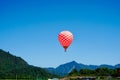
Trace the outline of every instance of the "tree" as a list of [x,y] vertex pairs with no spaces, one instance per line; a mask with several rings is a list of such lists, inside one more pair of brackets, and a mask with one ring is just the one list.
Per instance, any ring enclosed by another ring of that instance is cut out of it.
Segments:
[[120,77],[120,68],[115,69],[117,70],[117,75],[116,73],[117,77]]
[[109,69],[105,67],[101,68],[97,68],[95,71],[96,75],[99,76],[107,76],[111,75],[112,70]]
[[86,69],[81,69],[79,72],[80,76],[81,75],[87,76],[85,75],[89,76],[94,75],[94,70]]
[[72,76],[77,76],[78,75],[78,71],[75,69],[74,69],[67,75]]

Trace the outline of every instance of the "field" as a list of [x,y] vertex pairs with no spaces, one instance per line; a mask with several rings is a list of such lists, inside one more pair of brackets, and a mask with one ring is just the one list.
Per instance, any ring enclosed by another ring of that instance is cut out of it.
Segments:
[[87,77],[89,78],[81,77],[83,78],[76,76],[78,77],[65,77],[59,80],[120,80],[120,78],[107,77],[106,76],[102,77],[92,78]]
[[1,80],[49,80],[47,79],[0,79]]
[[[61,80],[120,80],[120,78],[115,78],[103,77],[98,77],[95,79],[90,79],[86,78],[86,79],[85,78],[83,79],[77,78],[73,77],[75,78],[69,77],[65,77],[59,80]],[[0,79],[1,80],[49,80],[47,79]]]

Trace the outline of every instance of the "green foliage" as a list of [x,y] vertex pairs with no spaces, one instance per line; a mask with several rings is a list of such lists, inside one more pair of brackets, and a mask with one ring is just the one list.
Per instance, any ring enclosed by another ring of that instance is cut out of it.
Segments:
[[38,78],[46,78],[50,77],[50,78],[55,76],[51,74],[42,68],[29,65],[27,65],[29,64],[22,59],[22,58],[14,56],[15,55],[12,55],[8,52],[6,52],[0,49],[0,79],[8,79],[6,78],[10,79],[8,78],[13,79],[17,78],[16,77],[21,79],[21,78],[25,79],[28,78],[26,79],[31,78],[35,79]]
[[78,71],[75,69],[73,69],[69,74],[69,76],[74,76],[78,75]]
[[109,69],[105,67],[101,67],[103,68],[98,68],[94,70],[86,69],[82,69],[78,72],[76,69],[72,69],[74,70],[72,71],[67,75],[70,76],[102,76],[100,77],[108,76],[119,77],[120,75],[120,68],[114,69]]
[[81,69],[79,72],[79,74],[83,76],[87,75],[91,76],[95,74],[95,71],[94,70],[86,69]]
[[97,68],[95,71],[98,76],[109,76],[110,74],[110,70],[108,68],[104,67],[102,68]]
[[117,68],[116,71],[116,76],[119,77],[120,77],[120,68]]

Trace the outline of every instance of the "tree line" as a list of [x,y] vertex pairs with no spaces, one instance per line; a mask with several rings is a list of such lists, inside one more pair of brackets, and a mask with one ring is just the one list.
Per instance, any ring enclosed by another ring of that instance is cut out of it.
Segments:
[[74,69],[67,75],[70,76],[109,76],[116,77],[120,77],[120,68],[112,69],[110,69],[106,67],[101,67],[103,68],[98,68],[94,70],[86,69],[82,69],[79,71],[78,71],[75,69]]

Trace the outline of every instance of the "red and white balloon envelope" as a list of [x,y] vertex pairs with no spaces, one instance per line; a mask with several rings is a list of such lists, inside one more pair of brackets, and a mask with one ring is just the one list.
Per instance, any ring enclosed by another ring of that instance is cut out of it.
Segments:
[[58,34],[58,39],[60,43],[63,47],[66,53],[66,49],[69,47],[73,40],[73,34],[69,31],[63,31]]

